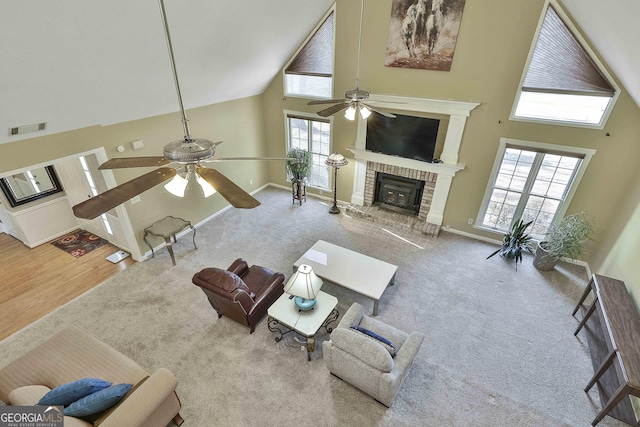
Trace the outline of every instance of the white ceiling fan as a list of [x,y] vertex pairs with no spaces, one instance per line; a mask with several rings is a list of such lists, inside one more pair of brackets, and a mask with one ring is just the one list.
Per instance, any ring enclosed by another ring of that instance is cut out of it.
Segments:
[[308,102],[309,105],[335,104],[316,113],[324,118],[346,109],[344,117],[351,121],[355,120],[357,111],[363,119],[367,119],[373,111],[385,117],[393,118],[397,117],[390,113],[382,111],[373,107],[366,101],[369,97],[370,93],[359,88],[360,59],[363,21],[364,4],[364,0],[362,0],[361,5],[359,31],[357,60],[357,64],[355,84],[355,90],[345,91],[345,99],[316,100]]

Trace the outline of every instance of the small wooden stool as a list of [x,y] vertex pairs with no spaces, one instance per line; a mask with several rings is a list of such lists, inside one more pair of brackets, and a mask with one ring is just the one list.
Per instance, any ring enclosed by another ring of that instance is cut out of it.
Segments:
[[304,181],[292,181],[292,204],[295,204],[295,201],[298,200],[301,206],[303,201],[306,202],[306,185]]

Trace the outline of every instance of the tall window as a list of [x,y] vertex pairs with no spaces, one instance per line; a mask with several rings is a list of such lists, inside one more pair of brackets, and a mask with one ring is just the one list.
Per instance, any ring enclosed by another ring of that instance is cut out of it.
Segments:
[[332,9],[289,63],[285,67],[284,83],[285,95],[320,98],[331,98],[332,94],[334,58],[334,14]]
[[512,118],[521,120],[600,128],[604,127],[605,121],[615,102],[620,91],[588,45],[580,36],[559,6],[548,2],[522,79],[522,83],[515,102]]
[[311,176],[307,184],[313,187],[325,190],[329,190],[329,169],[325,162],[330,153],[331,137],[331,124],[329,120],[311,118],[286,114],[288,149],[295,148],[305,149],[311,153],[312,165]]
[[563,214],[591,157],[596,151],[571,147],[561,147],[538,143],[527,143],[523,141],[508,141],[503,139],[481,210],[478,216],[477,224],[482,228],[502,232],[510,230],[514,222],[521,218],[526,222],[534,222],[528,232],[536,239],[542,239],[555,219]]
[[[99,192],[96,185],[87,162],[84,156],[80,156],[79,159],[86,179],[90,190],[93,196],[98,196]],[[100,217],[103,224],[106,232],[110,235],[114,234],[111,227],[106,214],[103,213]]]

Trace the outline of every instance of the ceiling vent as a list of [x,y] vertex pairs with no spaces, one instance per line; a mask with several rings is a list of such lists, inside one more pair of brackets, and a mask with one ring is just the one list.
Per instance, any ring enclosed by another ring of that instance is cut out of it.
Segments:
[[46,130],[46,122],[41,123],[32,124],[13,127],[9,128],[9,136],[12,136],[25,134],[40,131]]

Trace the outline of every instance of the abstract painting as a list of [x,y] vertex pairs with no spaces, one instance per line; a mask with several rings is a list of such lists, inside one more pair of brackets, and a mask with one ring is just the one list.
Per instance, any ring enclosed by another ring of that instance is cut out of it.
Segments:
[[450,70],[462,16],[465,0],[393,0],[386,53],[385,65],[391,67],[411,68],[446,71]]

